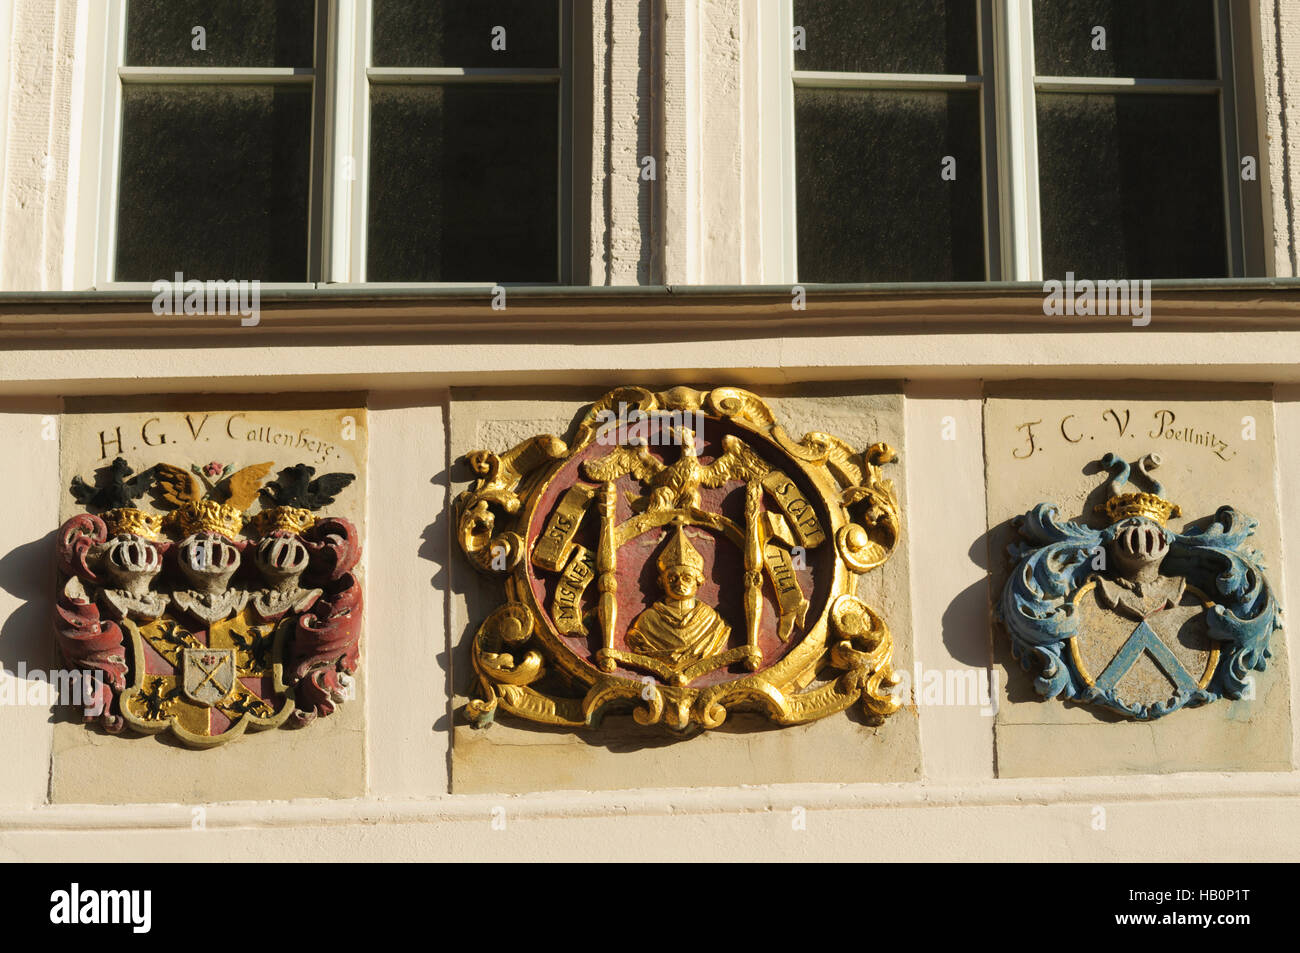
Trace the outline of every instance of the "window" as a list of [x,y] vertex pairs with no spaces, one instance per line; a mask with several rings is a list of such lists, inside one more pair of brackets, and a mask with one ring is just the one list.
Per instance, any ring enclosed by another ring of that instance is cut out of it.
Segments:
[[558,281],[561,273],[561,110],[565,95],[564,53],[558,3],[533,0],[484,0],[432,3],[427,0],[373,0],[370,90],[369,215],[367,225],[367,278],[379,281],[494,279],[535,283]]
[[95,282],[149,282],[181,272],[188,278],[256,278],[266,282],[464,282],[547,283],[569,280],[570,166],[570,0],[318,0],[114,0],[105,7],[106,114]]
[[1259,198],[1257,184],[1238,179],[1239,140],[1248,142],[1254,128],[1238,122],[1240,89],[1234,83],[1232,13],[1225,0],[794,0],[786,5],[787,121],[782,194],[793,205],[795,253],[782,253],[788,277],[807,282],[1021,280],[1074,273],[1096,277],[1175,278],[1245,275],[1250,257],[1242,222]]
[[278,282],[307,281],[314,70],[314,14],[311,0],[215,4],[185,0],[130,0],[125,9],[124,65],[120,69],[120,145],[115,203],[114,278],[125,281],[150,281],[177,273],[203,278],[255,278]]

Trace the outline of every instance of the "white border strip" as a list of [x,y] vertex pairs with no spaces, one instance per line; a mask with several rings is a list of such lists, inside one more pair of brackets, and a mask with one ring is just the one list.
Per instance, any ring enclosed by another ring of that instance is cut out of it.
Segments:
[[[493,805],[508,804],[512,818],[702,815],[766,813],[796,804],[810,811],[914,808],[927,809],[1170,802],[1215,799],[1235,801],[1300,798],[1300,773],[1217,773],[1001,780],[974,784],[887,783],[883,784],[799,784],[728,788],[672,788],[619,792],[561,791],[513,795],[497,794],[451,795],[414,799],[318,799],[268,802],[231,802],[207,806],[207,828],[271,828],[365,824],[413,824],[460,820],[484,821]],[[192,803],[168,805],[55,805],[0,811],[0,831],[141,830],[190,827]]]

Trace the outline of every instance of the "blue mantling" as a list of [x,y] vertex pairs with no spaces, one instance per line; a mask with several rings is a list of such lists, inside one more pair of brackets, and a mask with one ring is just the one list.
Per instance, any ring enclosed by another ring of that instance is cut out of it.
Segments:
[[1062,698],[1098,704],[1137,719],[1156,718],[1189,704],[1197,704],[1223,697],[1240,698],[1246,689],[1249,672],[1265,670],[1271,632],[1281,628],[1279,607],[1267,583],[1259,553],[1244,544],[1258,524],[1252,519],[1224,505],[1205,529],[1179,534],[1163,529],[1170,549],[1161,569],[1164,574],[1182,576],[1217,603],[1206,615],[1209,637],[1220,644],[1220,661],[1206,690],[1180,691],[1171,701],[1147,707],[1126,705],[1103,686],[1089,688],[1072,664],[1067,641],[1079,633],[1080,619],[1071,598],[1096,572],[1097,557],[1115,538],[1117,526],[1099,530],[1060,518],[1056,505],[1042,502],[1025,515],[1019,530],[1024,540],[1008,547],[1015,565],[998,603],[998,614],[1011,634],[1014,654],[1026,669],[1036,668],[1035,689],[1045,698]]

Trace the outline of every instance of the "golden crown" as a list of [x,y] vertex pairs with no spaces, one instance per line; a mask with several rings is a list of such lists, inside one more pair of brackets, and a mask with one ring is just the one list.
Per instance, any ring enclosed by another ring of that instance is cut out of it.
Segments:
[[258,512],[250,521],[250,529],[254,535],[265,536],[277,531],[285,531],[297,535],[312,527],[317,522],[317,518],[309,509],[287,506],[278,506]]
[[168,514],[164,519],[167,524],[176,527],[182,537],[204,532],[217,534],[232,539],[239,534],[243,524],[243,515],[235,506],[210,500],[200,500],[185,503],[179,508]]
[[1162,525],[1171,517],[1181,516],[1181,508],[1176,504],[1172,503],[1153,493],[1142,492],[1138,493],[1125,493],[1114,496],[1095,506],[1095,512],[1104,513],[1111,523],[1132,517],[1145,517]]
[[102,516],[110,537],[122,534],[135,535],[154,542],[160,541],[162,537],[162,518],[134,508],[117,508],[105,512]]
[[671,568],[679,566],[688,566],[698,571],[702,571],[704,567],[703,557],[696,551],[687,538],[682,527],[678,526],[671,540],[659,557],[657,563],[659,570],[665,572]]

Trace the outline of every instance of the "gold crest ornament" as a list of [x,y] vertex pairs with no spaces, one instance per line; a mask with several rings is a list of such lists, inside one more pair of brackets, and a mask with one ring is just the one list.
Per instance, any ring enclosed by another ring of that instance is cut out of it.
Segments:
[[892,638],[883,618],[856,596],[858,577],[883,565],[898,544],[901,520],[897,496],[880,469],[898,458],[888,444],[878,443],[859,453],[836,437],[814,432],[794,441],[758,396],[736,388],[651,390],[624,386],[589,406],[568,440],[541,434],[505,452],[475,451],[464,458],[479,479],[455,501],[458,543],[477,570],[504,579],[506,602],[481,623],[469,650],[477,688],[464,713],[474,725],[487,726],[500,710],[537,723],[596,728],[605,714],[630,710],[636,722],[684,732],[719,727],[731,711],[759,711],[780,725],[810,722],[859,703],[874,722],[898,709]]

